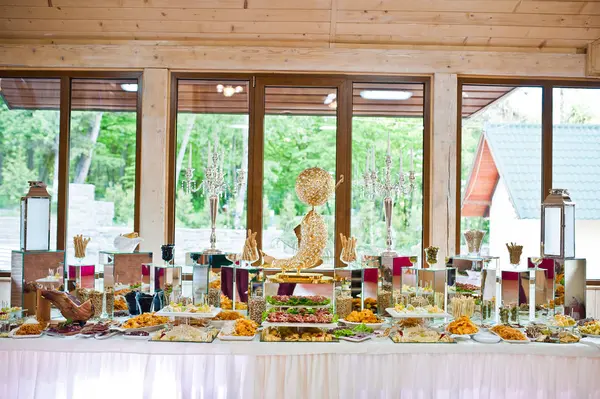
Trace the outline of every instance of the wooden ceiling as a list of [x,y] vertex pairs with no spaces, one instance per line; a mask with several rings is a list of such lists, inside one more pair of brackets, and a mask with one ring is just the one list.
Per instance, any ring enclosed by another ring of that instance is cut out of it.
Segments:
[[[423,85],[418,83],[355,83],[353,90],[353,111],[355,116],[391,116],[418,117],[423,115]],[[248,112],[248,81],[185,80],[180,80],[178,87],[178,112],[239,114]],[[131,80],[111,80],[75,79],[72,83],[72,110],[135,111],[137,100],[137,93],[123,90],[122,85],[136,83]],[[265,109],[267,114],[335,115],[335,108],[325,103],[327,96],[336,93],[333,88],[305,88],[267,87],[265,93]],[[58,110],[60,98],[60,81],[56,79],[0,78],[0,94],[10,109],[51,109]],[[464,86],[463,101],[463,116],[469,116],[511,91],[513,87],[495,86],[470,86]],[[412,96],[406,100],[374,100],[361,97],[361,92],[366,90],[401,91],[410,92]],[[219,83],[226,85],[241,86],[243,91],[227,98],[216,90]]]
[[571,52],[584,49],[588,43],[600,37],[600,1],[538,0],[266,0],[106,0],[98,1],[66,0],[0,0],[0,38],[18,41],[103,43],[129,41],[148,41],[161,44],[250,45],[304,47],[328,47],[333,46],[356,47],[452,47],[486,49],[515,49],[533,51]]

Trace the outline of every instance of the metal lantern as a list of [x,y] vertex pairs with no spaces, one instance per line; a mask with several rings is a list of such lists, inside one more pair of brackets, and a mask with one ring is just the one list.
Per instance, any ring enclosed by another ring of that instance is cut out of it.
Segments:
[[541,240],[543,244],[543,258],[566,259],[575,258],[575,203],[570,199],[567,189],[551,189],[549,194],[542,204],[541,211]]
[[22,251],[48,251],[50,248],[50,227],[51,205],[51,197],[47,191],[46,184],[40,181],[29,181],[29,190],[27,194],[21,198],[21,232],[20,239]]

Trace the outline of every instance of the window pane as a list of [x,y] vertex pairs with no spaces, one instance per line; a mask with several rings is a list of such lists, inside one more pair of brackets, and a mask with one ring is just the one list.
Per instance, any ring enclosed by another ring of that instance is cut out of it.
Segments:
[[[265,92],[264,149],[263,224],[263,250],[268,254],[277,258],[286,258],[296,253],[299,244],[293,229],[300,224],[304,215],[310,210],[309,206],[300,202],[295,192],[295,182],[298,175],[305,169],[312,167],[319,167],[334,175],[336,163],[336,98],[337,92],[335,88],[295,87],[267,87]],[[333,264],[335,202],[333,194],[324,206],[318,207],[318,212],[323,216],[328,228],[328,240],[326,249],[322,257],[325,264]]]
[[597,250],[597,238],[600,231],[600,156],[600,112],[597,107],[600,102],[600,89],[570,88],[554,88],[553,93],[553,188],[567,188],[575,205],[575,257],[587,259],[587,279],[600,279],[600,270],[597,266],[600,261],[600,256]]
[[59,111],[60,93],[60,79],[0,78],[0,269],[10,269],[10,261],[11,251],[20,249],[20,199],[28,190],[28,180],[39,180],[45,182],[52,197],[51,228],[50,248],[56,250],[56,238],[57,216],[56,212],[58,185],[58,152],[60,121]]
[[[374,198],[370,197],[372,184],[365,182],[365,170],[373,170],[372,166],[367,167],[367,158],[371,159],[375,153],[375,169],[380,183],[384,183],[388,148],[388,136],[390,143],[389,149],[391,159],[390,178],[391,185],[400,188],[400,166],[401,162],[404,179],[403,192],[394,198],[394,205],[392,219],[392,229],[393,249],[403,256],[421,254],[423,195],[422,190],[423,164],[423,84],[400,83],[392,84],[355,83],[353,87],[352,150],[352,167],[353,181],[351,226],[353,235],[358,238],[358,250],[379,253],[386,249],[387,232],[383,204],[384,193],[376,193]],[[414,170],[414,189],[409,190],[409,170]]]
[[479,229],[486,231],[482,248],[482,255],[499,256],[504,264],[509,264],[509,258],[505,243],[514,242],[524,246],[522,259],[523,263],[526,257],[539,254],[540,242],[541,164],[541,124],[542,88],[528,87],[477,85],[465,85],[463,89],[461,160],[462,164],[461,177],[462,198],[461,211],[461,254],[468,254],[464,234],[467,229]]
[[[186,252],[197,251],[210,248],[211,225],[209,207],[209,193],[200,187],[205,180],[205,172],[216,150],[220,156],[219,164],[226,187],[220,198],[216,222],[216,247],[222,251],[241,253],[246,235],[246,210],[248,143],[248,81],[179,80],[178,88],[176,179],[175,263],[184,264]],[[188,180],[185,173],[193,168],[193,172]],[[186,190],[189,182],[190,191]]]
[[137,80],[105,79],[74,79],[72,83],[71,93],[72,97],[70,139],[69,198],[67,236],[67,262],[75,262],[72,236],[81,234],[92,239],[86,250],[85,263],[97,264],[99,250],[112,250],[114,238],[118,235],[134,231],[134,217],[135,193]]

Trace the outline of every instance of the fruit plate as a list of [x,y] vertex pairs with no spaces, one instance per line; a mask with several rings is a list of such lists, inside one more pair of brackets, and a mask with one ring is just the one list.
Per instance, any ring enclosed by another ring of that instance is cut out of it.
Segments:
[[438,313],[416,312],[412,312],[402,313],[397,311],[393,308],[386,308],[386,310],[392,318],[449,318],[453,317],[449,314],[444,312],[442,313]]
[[227,335],[220,333],[216,336],[222,341],[253,341],[256,335],[250,336],[241,336]]
[[42,336],[44,334],[42,333],[41,333],[37,335],[16,335],[16,330],[17,332],[18,328],[11,330],[8,335],[9,338],[18,339],[34,338],[38,338]]
[[377,330],[381,328],[385,323],[385,321],[383,321],[379,323],[369,323],[353,322],[347,321],[343,319],[338,320],[348,326],[354,327],[358,326],[362,324],[372,329]]
[[372,338],[371,337],[370,335],[359,338],[349,337],[340,337],[337,339],[342,340],[357,343],[363,342]]

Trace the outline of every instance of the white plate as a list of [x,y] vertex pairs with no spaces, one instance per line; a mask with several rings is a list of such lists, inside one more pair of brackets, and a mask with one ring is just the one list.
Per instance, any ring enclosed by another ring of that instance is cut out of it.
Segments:
[[385,323],[386,322],[376,323],[363,323],[346,321],[345,319],[340,319],[339,321],[349,326],[353,327],[358,326],[362,324],[366,325],[366,326],[375,330],[380,329]]
[[255,336],[241,336],[225,335],[220,333],[216,336],[222,341],[250,341],[254,340]]
[[392,318],[451,318],[452,316],[447,313],[420,313],[422,312],[417,313],[413,312],[414,313],[403,313],[397,311],[393,308],[385,308]]
[[92,338],[96,335],[94,334],[83,334],[79,333],[81,334],[76,334],[75,337],[80,338],[86,339],[88,338]]
[[581,333],[581,335],[585,337],[596,338],[600,338],[600,335],[595,335],[591,334]]
[[16,330],[17,332],[18,328],[11,330],[8,335],[9,338],[17,339],[34,338],[38,338],[42,336],[42,333],[37,335],[16,335]]
[[123,339],[134,340],[146,341],[150,340],[151,336],[150,335],[146,336],[133,336],[123,335]]
[[490,333],[481,333],[481,332],[474,335],[473,335],[472,339],[477,342],[487,344],[493,344],[497,343],[501,341],[500,337],[494,334]]
[[220,308],[214,308],[211,312],[203,313],[193,312],[195,313],[189,312],[173,312],[169,311],[161,310],[156,313],[157,316],[176,317],[199,318],[213,318],[222,311]]
[[119,332],[117,331],[112,331],[108,333],[108,334],[100,336],[99,333],[94,335],[94,338],[100,340],[102,340],[107,339],[119,334]]
[[131,331],[138,331],[153,332],[161,329],[165,327],[166,324],[162,324],[158,325],[152,326],[137,328],[130,328],[116,327],[110,328],[113,330],[124,332]]
[[[471,335],[467,334],[460,335],[458,334],[451,334],[448,332],[446,332],[450,334],[451,338],[455,339],[456,340],[467,340],[471,339]],[[475,335],[474,333],[473,335]]]
[[531,342],[529,338],[523,333],[524,337],[525,335],[526,340],[508,340],[504,339],[498,334],[493,331],[490,330],[491,333],[497,336],[504,342],[515,344],[526,344]]
[[336,323],[290,323],[262,322],[262,326],[266,328],[269,327],[310,327],[328,329],[333,329],[339,325]]
[[356,343],[363,342],[367,340],[371,339],[371,336],[364,336],[366,337],[359,338],[359,339],[351,337],[340,337],[337,339]]

